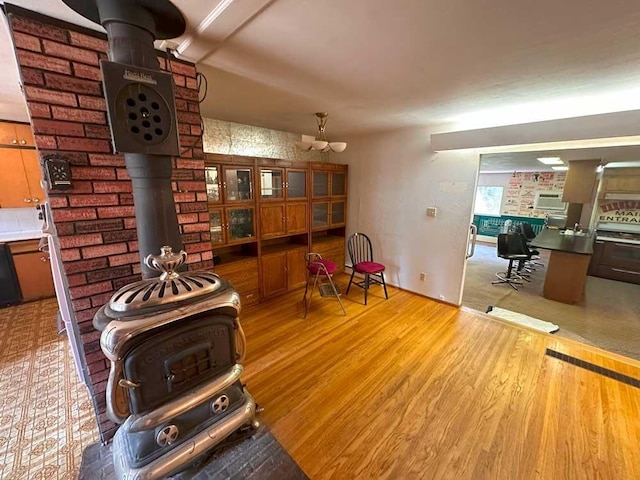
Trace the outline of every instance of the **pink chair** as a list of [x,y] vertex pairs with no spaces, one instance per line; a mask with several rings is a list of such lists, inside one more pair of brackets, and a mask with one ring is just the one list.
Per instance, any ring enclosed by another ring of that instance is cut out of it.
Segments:
[[[332,277],[337,269],[337,262],[327,259],[322,259],[321,255],[317,253],[309,253],[305,256],[307,263],[307,278],[303,300],[305,308],[304,318],[306,318],[313,294],[313,292],[317,286],[321,297],[335,296],[339,303],[345,316],[346,316],[346,311],[340,298],[341,294],[333,281]],[[308,298],[307,295],[311,278],[315,279]]]
[[[388,296],[384,275],[385,265],[373,261],[373,254],[371,241],[368,236],[362,233],[354,233],[349,237],[347,246],[352,265],[352,274],[346,291],[347,295],[352,283],[364,289],[364,304],[367,305],[367,296],[369,287],[371,283],[378,284],[383,286],[386,300]],[[355,272],[364,275],[364,281],[359,282],[353,280]]]

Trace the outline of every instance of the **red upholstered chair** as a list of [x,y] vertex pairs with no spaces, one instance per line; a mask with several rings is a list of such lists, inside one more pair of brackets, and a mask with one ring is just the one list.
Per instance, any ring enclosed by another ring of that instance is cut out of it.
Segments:
[[[384,275],[385,265],[373,261],[373,254],[371,241],[367,235],[362,233],[354,233],[349,237],[347,246],[352,265],[352,274],[346,291],[347,295],[352,283],[364,289],[364,304],[367,305],[367,295],[369,287],[371,283],[378,284],[383,286],[386,300],[388,297]],[[356,272],[365,276],[364,281],[352,281]]]
[[[332,276],[335,272],[337,268],[337,262],[327,259],[322,259],[321,255],[317,253],[309,253],[305,256],[307,263],[307,278],[305,290],[303,297],[303,301],[305,308],[304,318],[306,318],[313,294],[313,292],[317,286],[321,297],[332,296],[336,297],[340,305],[345,316],[346,316],[346,311],[340,298],[341,294],[333,281]],[[309,290],[309,283],[313,277],[313,284],[308,299],[307,294]]]

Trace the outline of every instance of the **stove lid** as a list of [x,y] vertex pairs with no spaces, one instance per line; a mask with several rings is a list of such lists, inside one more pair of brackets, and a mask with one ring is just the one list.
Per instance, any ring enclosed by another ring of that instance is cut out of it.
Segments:
[[148,279],[125,285],[113,295],[107,305],[110,312],[117,317],[134,315],[144,311],[155,310],[177,304],[182,303],[213,294],[219,290],[227,288],[227,284],[214,273],[203,271],[180,273],[176,271],[184,262],[187,256],[186,252],[173,253],[170,246],[162,246],[160,255],[148,255],[144,262],[150,267],[163,273],[159,277]]

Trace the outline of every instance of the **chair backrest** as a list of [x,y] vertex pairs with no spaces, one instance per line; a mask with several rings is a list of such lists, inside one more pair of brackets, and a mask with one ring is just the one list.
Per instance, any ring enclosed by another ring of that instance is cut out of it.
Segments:
[[515,232],[511,233],[498,234],[497,252],[498,256],[504,256],[520,254],[529,254],[523,235],[519,233]]
[[347,244],[349,256],[352,264],[352,266],[364,261],[373,261],[373,254],[371,241],[367,235],[363,233],[354,233],[349,238]]
[[527,240],[531,240],[535,238],[537,236],[536,235],[530,223],[526,222],[522,222],[522,232]]

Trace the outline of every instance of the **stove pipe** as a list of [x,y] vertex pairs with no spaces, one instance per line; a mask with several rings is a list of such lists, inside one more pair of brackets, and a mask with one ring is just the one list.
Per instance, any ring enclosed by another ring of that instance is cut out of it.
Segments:
[[88,19],[101,24],[107,31],[109,61],[100,61],[114,148],[124,154],[127,169],[132,181],[139,250],[143,278],[157,277],[160,273],[147,266],[144,260],[149,254],[157,254],[165,244],[175,251],[183,250],[171,186],[172,156],[180,155],[173,89],[173,80],[170,74],[161,71],[153,43],[155,39],[173,38],[182,34],[186,28],[184,18],[179,10],[168,0],[63,0],[68,6]]

